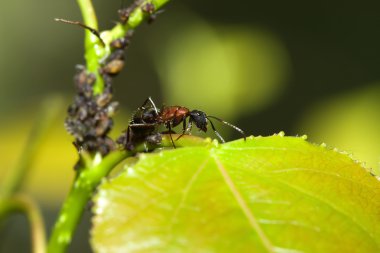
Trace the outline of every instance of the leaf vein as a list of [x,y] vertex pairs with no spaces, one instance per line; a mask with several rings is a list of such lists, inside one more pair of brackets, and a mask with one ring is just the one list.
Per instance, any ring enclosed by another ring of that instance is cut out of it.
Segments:
[[376,246],[376,247],[380,249],[380,247],[377,242],[375,237],[373,236],[371,232],[367,230],[364,226],[354,219],[349,215],[332,203],[322,199],[315,195],[300,188],[290,184],[283,180],[277,179],[274,180],[278,182],[278,183],[282,183],[281,184],[297,191],[314,199],[320,202],[321,203],[326,205],[337,212],[338,213],[347,218],[348,222],[349,221],[364,232],[373,241]]
[[248,205],[235,185],[233,181],[226,170],[223,165],[215,155],[214,159],[218,169],[222,176],[225,182],[231,191],[239,206],[248,220],[251,226],[256,232],[261,240],[263,244],[263,245],[268,252],[274,252],[274,247],[267,236],[265,234],[258,222],[252,211],[249,209]]
[[199,167],[196,171],[192,176],[186,185],[186,186],[183,191],[181,199],[177,207],[174,212],[171,222],[170,229],[174,224],[175,220],[177,217],[180,211],[183,207],[184,205],[191,188],[195,182],[199,175],[203,170],[208,161],[208,159],[206,159]]
[[360,186],[368,189],[372,191],[373,193],[378,194],[373,188],[368,185],[362,183],[353,179],[342,176],[337,173],[331,173],[324,171],[306,168],[286,168],[288,169],[284,169],[272,171],[268,172],[274,174],[279,174],[289,172],[305,171],[312,172],[318,174],[318,173],[331,176],[331,177],[335,177],[344,180],[349,181]]

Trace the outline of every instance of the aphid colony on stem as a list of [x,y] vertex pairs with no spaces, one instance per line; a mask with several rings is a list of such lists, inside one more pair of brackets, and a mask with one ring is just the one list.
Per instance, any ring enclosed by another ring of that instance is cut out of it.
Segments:
[[[95,74],[88,72],[84,66],[78,66],[74,80],[77,92],[74,101],[68,109],[68,115],[65,121],[65,126],[68,132],[75,137],[74,145],[79,151],[83,150],[92,153],[99,152],[104,156],[117,147],[114,142],[108,135],[113,125],[113,116],[118,106],[118,102],[112,101],[113,94],[112,83],[112,77],[118,74],[122,69],[124,65],[124,51],[129,45],[133,30],[129,30],[124,37],[115,40],[110,43],[112,51],[110,55],[102,62],[99,72],[104,81],[104,85],[102,93],[94,95],[94,91],[93,86],[96,80]],[[98,31],[79,22],[62,19],[56,19],[56,21],[77,25],[89,30],[98,37],[104,47],[104,42],[103,42]]]
[[210,123],[212,129],[223,144],[225,141],[216,129],[211,119],[214,119],[226,125],[231,127],[240,133],[245,140],[246,136],[243,130],[217,117],[208,115],[202,111],[196,110],[191,110],[182,106],[164,106],[160,111],[156,106],[151,98],[149,96],[142,106],[137,109],[133,116],[127,129],[124,133],[117,141],[117,143],[121,144],[128,150],[132,150],[139,144],[143,143],[156,144],[154,145],[160,144],[161,140],[162,140],[161,133],[157,131],[158,127],[162,125],[168,130],[162,133],[168,133],[174,148],[176,147],[172,136],[173,130],[171,129],[182,123],[182,133],[176,140],[180,138],[184,135],[190,133],[194,123],[200,131],[207,132],[208,123]]
[[119,73],[124,65],[124,50],[129,44],[130,37],[132,36],[132,30],[124,37],[111,42],[112,52],[104,61],[99,71],[103,78],[104,82],[104,87],[102,93],[94,96],[93,88],[96,78],[94,74],[88,72],[84,66],[78,66],[76,75],[74,80],[77,91],[73,104],[71,104],[68,110],[68,116],[65,121],[65,126],[68,132],[75,137],[74,145],[79,151],[84,150],[90,152],[99,152],[103,155],[107,154],[112,150],[116,148],[114,141],[107,136],[113,125],[113,116],[118,106],[118,102],[112,100],[113,95],[112,82],[112,77]]
[[95,80],[95,75],[87,73],[87,72],[83,66],[77,66],[78,72],[75,77],[75,81],[77,92],[73,103],[68,109],[68,115],[65,121],[65,126],[68,132],[75,137],[74,145],[76,146],[78,150],[85,150],[91,152],[99,151],[101,154],[105,155],[115,148],[113,141],[107,136],[113,125],[112,117],[118,105],[118,102],[111,102],[112,97],[112,93],[107,89],[101,94],[94,96],[92,87]]

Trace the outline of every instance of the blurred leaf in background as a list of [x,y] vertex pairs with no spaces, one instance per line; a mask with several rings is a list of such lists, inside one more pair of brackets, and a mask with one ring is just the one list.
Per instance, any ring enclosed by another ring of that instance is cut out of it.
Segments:
[[318,143],[325,142],[329,145],[345,150],[353,154],[354,158],[360,159],[366,163],[368,167],[372,168],[377,175],[380,175],[380,83],[377,82],[371,85],[363,87],[329,99],[318,104],[305,116],[298,128],[309,134],[311,140]]
[[[57,207],[65,196],[70,183],[74,176],[74,172],[72,168],[77,158],[76,152],[71,143],[71,138],[66,132],[62,123],[65,116],[66,109],[62,101],[59,109],[57,107],[57,113],[49,124],[39,138],[38,143],[33,151],[31,163],[27,164],[27,173],[23,189],[45,205]],[[5,145],[0,145],[0,153],[4,155],[0,162],[0,169],[3,180],[12,173],[11,169],[15,169],[20,160],[25,159],[22,152],[27,145],[35,145],[27,142],[31,139],[27,137],[31,134],[32,125],[38,124],[37,120],[39,119],[38,111],[30,111],[25,110],[22,115],[26,116],[7,120],[7,125],[0,127],[0,138]],[[53,100],[51,104],[43,103],[47,111],[49,106],[55,106]]]
[[192,108],[198,108],[228,119],[236,119],[240,115],[257,111],[269,104],[281,93],[290,71],[290,61],[286,50],[280,41],[271,33],[265,29],[249,27],[242,25],[226,26],[215,24],[211,24],[185,11],[181,16],[179,23],[168,25],[167,30],[171,32],[158,39],[163,50],[155,50],[154,55],[157,68],[166,102],[172,104],[182,104]]

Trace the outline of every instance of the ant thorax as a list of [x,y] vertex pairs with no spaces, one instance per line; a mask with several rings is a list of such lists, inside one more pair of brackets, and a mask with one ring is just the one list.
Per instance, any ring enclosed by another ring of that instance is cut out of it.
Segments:
[[160,122],[163,123],[168,124],[168,123],[173,127],[177,126],[178,125],[185,120],[186,116],[187,118],[189,114],[189,109],[185,107],[177,106],[167,106],[162,109],[160,115]]

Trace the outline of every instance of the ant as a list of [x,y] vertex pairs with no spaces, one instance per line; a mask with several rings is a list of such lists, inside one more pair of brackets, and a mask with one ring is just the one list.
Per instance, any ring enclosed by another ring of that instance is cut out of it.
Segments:
[[[118,143],[123,144],[129,150],[133,149],[136,142],[147,142],[153,144],[159,144],[161,141],[161,134],[156,132],[156,128],[160,125],[164,125],[168,130],[169,135],[174,148],[176,148],[172,135],[172,129],[182,123],[183,124],[182,133],[176,140],[180,139],[184,135],[192,131],[191,130],[194,123],[200,131],[207,132],[208,123],[210,123],[212,129],[222,143],[226,142],[216,129],[211,119],[214,119],[226,125],[231,127],[240,133],[246,141],[246,136],[243,130],[217,117],[208,115],[202,111],[198,110],[191,110],[182,106],[164,106],[160,111],[156,106],[150,96],[148,97],[143,104],[134,114],[127,129],[125,136],[119,138]],[[186,121],[188,117],[188,124]]]

